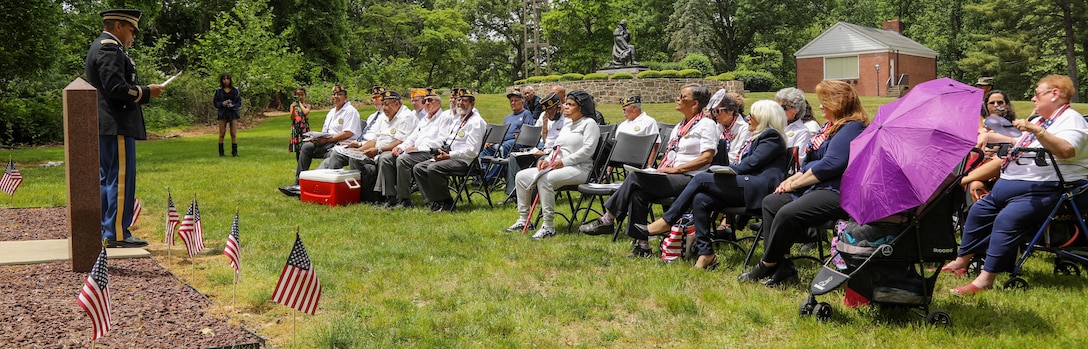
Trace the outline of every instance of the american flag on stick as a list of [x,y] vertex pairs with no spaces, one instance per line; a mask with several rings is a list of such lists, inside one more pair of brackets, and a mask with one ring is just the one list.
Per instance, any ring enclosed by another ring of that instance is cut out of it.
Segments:
[[235,270],[235,283],[240,279],[240,247],[239,224],[239,217],[237,211],[233,223],[224,248],[224,254],[229,258],[231,267]]
[[168,204],[166,212],[165,238],[165,242],[169,247],[174,245],[174,231],[181,222],[170,192],[168,192]]
[[0,190],[9,195],[13,195],[23,180],[22,176],[15,166],[13,160],[10,159],[6,167],[3,175],[0,179]]
[[137,198],[134,198],[134,204],[132,217],[131,221],[129,225],[131,226],[135,224],[137,221],[142,211],[142,206],[140,202]]
[[90,274],[86,281],[78,298],[78,304],[86,313],[91,318],[93,327],[93,336],[92,340],[97,340],[111,330],[111,314],[110,295],[108,287],[107,258],[106,249],[103,248],[91,270]]
[[321,294],[321,286],[317,275],[298,233],[296,233],[296,240],[289,257],[284,267],[271,300],[302,312],[314,315],[316,311]]
[[203,242],[202,225],[197,201],[194,198],[184,218],[181,222],[181,226],[177,232],[185,244],[190,258],[194,258],[205,247]]

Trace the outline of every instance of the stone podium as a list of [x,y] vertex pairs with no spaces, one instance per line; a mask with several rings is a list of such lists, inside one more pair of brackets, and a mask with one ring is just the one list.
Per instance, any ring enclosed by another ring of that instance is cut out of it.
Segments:
[[79,272],[89,272],[102,248],[101,221],[101,206],[99,176],[99,158],[97,100],[97,92],[93,85],[78,77],[63,89],[64,140],[67,194],[67,206],[69,241],[69,248],[72,271]]

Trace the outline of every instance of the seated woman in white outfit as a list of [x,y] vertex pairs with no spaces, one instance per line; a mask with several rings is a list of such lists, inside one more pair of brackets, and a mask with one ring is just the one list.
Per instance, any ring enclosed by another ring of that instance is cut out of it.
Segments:
[[[539,202],[543,223],[532,237],[538,240],[556,235],[553,221],[554,217],[555,190],[564,186],[585,183],[587,179],[593,163],[592,156],[599,142],[600,132],[596,121],[585,116],[595,114],[595,104],[591,95],[582,90],[575,90],[567,94],[563,109],[565,116],[571,121],[565,125],[555,140],[556,150],[539,160],[536,167],[523,170],[517,173],[515,182],[519,217],[506,231],[522,231],[528,223],[530,207],[533,203],[533,188],[539,193]],[[538,175],[543,171],[548,171],[538,179]]]

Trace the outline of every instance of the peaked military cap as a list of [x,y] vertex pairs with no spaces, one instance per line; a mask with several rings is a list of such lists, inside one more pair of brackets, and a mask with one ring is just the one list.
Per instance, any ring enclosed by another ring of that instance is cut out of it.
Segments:
[[138,23],[141,17],[141,11],[134,9],[111,9],[100,12],[100,14],[103,18],[103,20],[118,20],[125,21],[133,25],[138,30],[139,28]]

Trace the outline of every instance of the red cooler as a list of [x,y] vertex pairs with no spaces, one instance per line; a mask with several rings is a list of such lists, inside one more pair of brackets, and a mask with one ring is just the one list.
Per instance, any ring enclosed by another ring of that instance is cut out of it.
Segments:
[[330,169],[317,169],[319,170],[304,171],[300,173],[299,182],[301,193],[300,198],[301,202],[308,202],[334,206],[360,202],[360,172],[356,170]]

